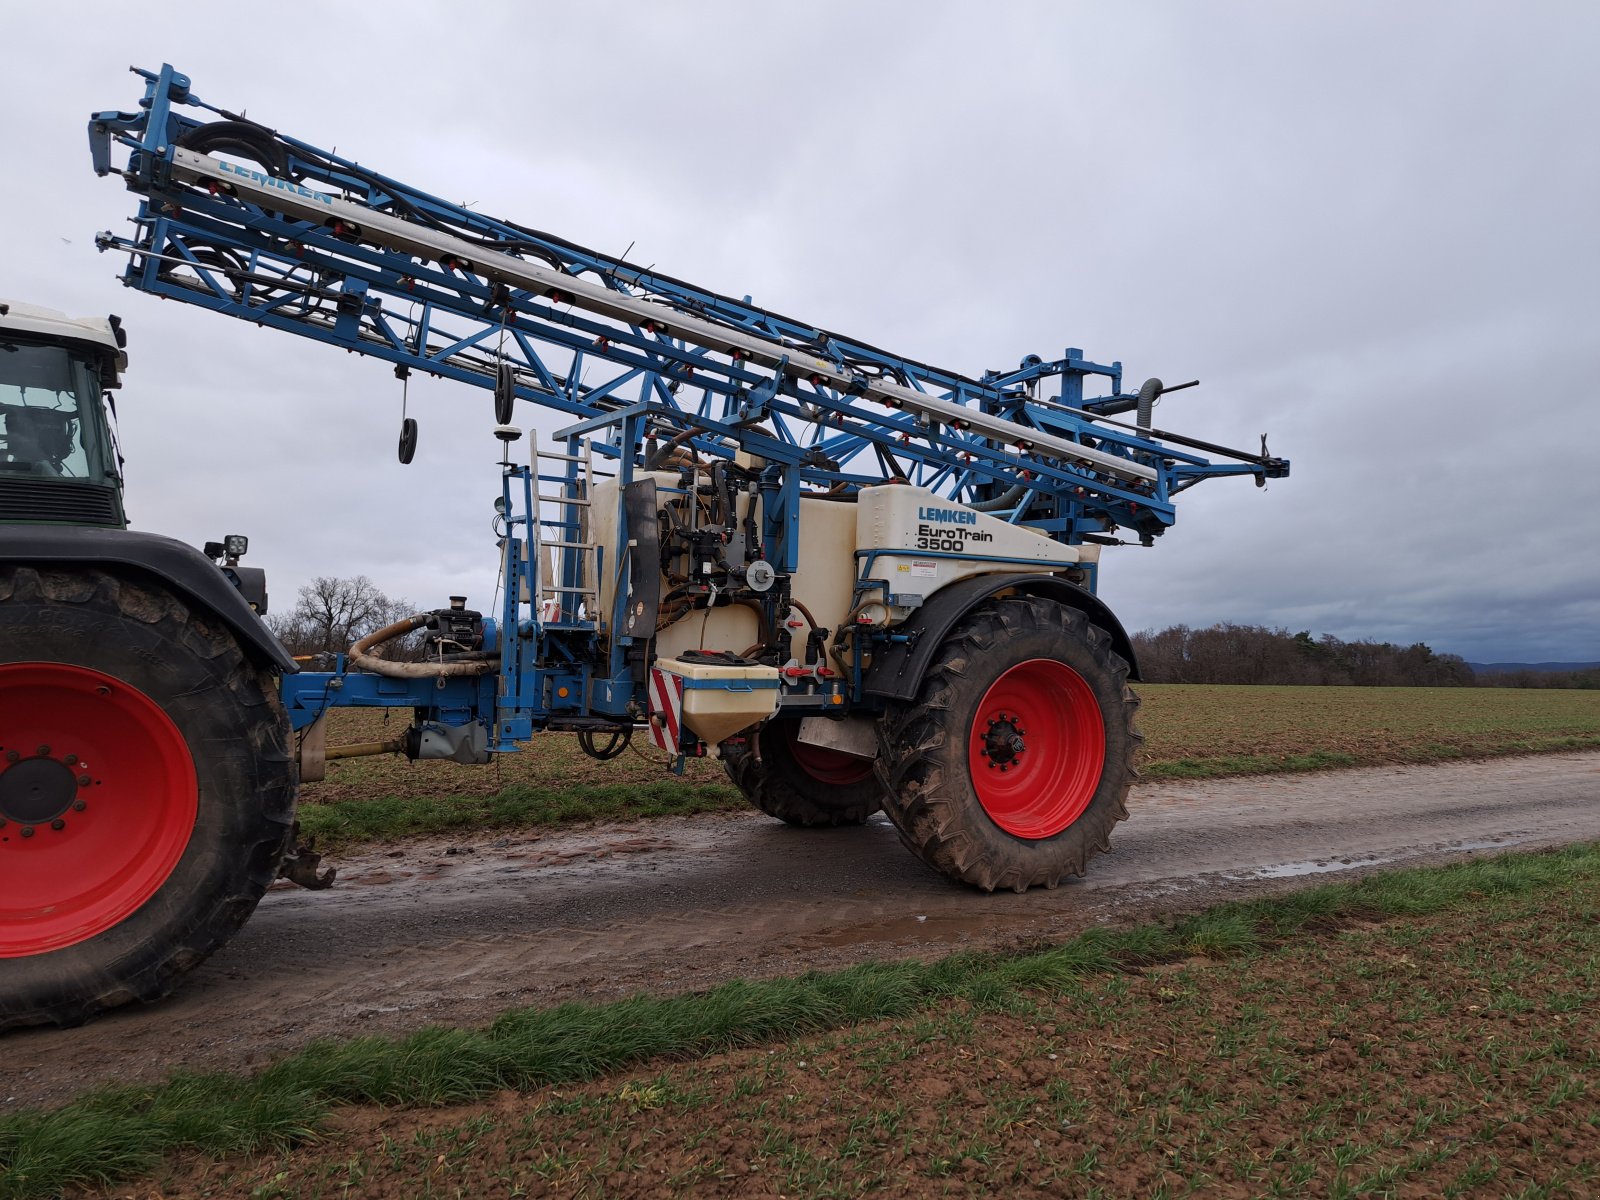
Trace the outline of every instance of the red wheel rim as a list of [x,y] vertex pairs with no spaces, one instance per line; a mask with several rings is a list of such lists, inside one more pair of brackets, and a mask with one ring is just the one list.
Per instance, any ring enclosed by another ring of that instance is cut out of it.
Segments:
[[783,732],[791,757],[805,774],[821,783],[837,786],[844,786],[862,782],[873,774],[873,766],[871,761],[837,751],[804,743],[798,740],[798,721],[785,721],[783,725]]
[[1069,827],[1085,811],[1100,782],[1105,760],[1104,722],[1095,697],[1087,682],[1068,665],[1051,659],[1031,659],[1011,667],[991,685],[979,703],[970,734],[969,767],[976,795],[991,819],[1006,832],[1027,839],[1051,838]]
[[168,879],[190,841],[199,807],[194,762],[181,733],[158,704],[136,688],[89,668],[53,663],[19,663],[0,666],[0,866],[0,959],[36,955],[85,941],[116,925],[150,899]]

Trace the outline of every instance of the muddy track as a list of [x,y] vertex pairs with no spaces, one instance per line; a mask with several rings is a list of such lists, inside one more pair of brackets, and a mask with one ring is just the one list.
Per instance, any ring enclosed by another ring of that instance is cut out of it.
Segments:
[[97,1082],[156,1080],[178,1069],[248,1069],[323,1037],[409,1031],[430,1023],[480,1024],[508,1007],[704,987],[731,977],[788,973],[879,957],[934,955],[958,948],[1001,948],[1060,938],[1085,928],[1397,865],[1600,838],[1600,754],[1568,754],[1423,768],[1393,768],[1142,787],[1135,792],[1112,854],[1092,861],[1087,879],[1025,894],[983,895],[934,875],[900,846],[893,828],[880,818],[859,829],[799,831],[754,813],[665,820],[544,835],[417,842],[346,857],[334,889],[313,894],[279,884],[233,944],[194,973],[172,1001],[113,1014],[81,1030],[19,1031],[0,1037],[0,1110],[60,1101]]

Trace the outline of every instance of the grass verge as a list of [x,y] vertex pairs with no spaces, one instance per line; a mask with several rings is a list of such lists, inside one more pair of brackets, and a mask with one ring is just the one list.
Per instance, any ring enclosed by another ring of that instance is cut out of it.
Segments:
[[314,1134],[336,1105],[434,1106],[465,1101],[502,1091],[584,1081],[657,1058],[684,1059],[959,1003],[1004,1008],[1021,992],[1052,993],[1076,987],[1087,977],[1120,973],[1196,955],[1223,959],[1268,947],[1303,931],[1326,929],[1354,919],[1419,915],[1516,896],[1588,887],[1600,881],[1600,846],[1579,846],[1554,853],[1509,855],[1446,867],[1384,873],[1355,883],[1331,884],[1271,899],[1219,906],[1201,913],[1120,931],[1093,930],[1059,947],[1013,957],[959,955],[936,961],[870,964],[838,972],[754,983],[735,981],[701,995],[666,998],[640,997],[600,1006],[578,1004],[508,1013],[485,1030],[430,1029],[406,1038],[320,1043],[248,1079],[222,1074],[183,1076],[155,1088],[101,1089],[57,1110],[16,1113],[0,1119],[0,1199],[47,1196],[73,1184],[104,1184],[149,1170],[167,1154],[188,1149],[221,1156],[287,1146]]
[[565,826],[584,821],[644,818],[743,809],[748,805],[731,785],[670,780],[639,785],[578,785],[555,788],[513,785],[487,796],[393,795],[359,796],[301,805],[298,811],[302,834],[316,837],[323,850],[402,837],[465,830],[480,832],[500,829]]

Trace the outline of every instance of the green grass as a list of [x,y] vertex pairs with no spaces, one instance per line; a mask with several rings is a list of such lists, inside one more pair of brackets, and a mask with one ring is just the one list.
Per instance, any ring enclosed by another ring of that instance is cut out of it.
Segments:
[[[1260,950],[1307,931],[1328,931],[1353,918],[1412,916],[1600,883],[1600,846],[1580,846],[1554,853],[1510,855],[1439,868],[1393,872],[1122,930],[1095,929],[1061,946],[1019,956],[961,955],[936,961],[869,964],[835,972],[762,982],[733,981],[704,994],[508,1012],[486,1030],[429,1029],[405,1038],[322,1042],[249,1078],[218,1074],[183,1076],[156,1087],[104,1089],[51,1112],[27,1111],[0,1118],[0,1200],[45,1196],[75,1184],[104,1184],[149,1170],[164,1156],[184,1149],[219,1155],[288,1146],[313,1135],[335,1105],[430,1106],[470,1100],[501,1091],[588,1080],[653,1060],[689,1058],[887,1018],[947,1022],[957,1001],[977,1012],[1026,1010],[1030,996],[1067,992],[1112,1014],[1126,971],[1201,955],[1226,959]],[[1205,993],[1174,978],[1174,1001],[1201,1003]],[[1280,1056],[1262,1063],[1288,1081],[1296,1069],[1293,1059]],[[1230,1043],[1241,1053],[1254,1037],[1249,1028]],[[635,1109],[655,1102],[646,1090],[628,1101]]]
[[647,818],[741,809],[747,806],[739,792],[728,784],[682,782],[669,776],[661,781],[644,784],[597,785],[548,788],[516,784],[487,796],[397,795],[360,796],[302,805],[298,811],[302,834],[316,837],[321,848],[326,849],[416,835],[569,825],[588,820]]

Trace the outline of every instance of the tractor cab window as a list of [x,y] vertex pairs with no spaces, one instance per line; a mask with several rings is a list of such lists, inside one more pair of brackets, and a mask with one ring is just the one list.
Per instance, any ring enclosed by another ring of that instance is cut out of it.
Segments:
[[86,480],[104,478],[107,461],[99,436],[100,375],[92,359],[58,346],[44,346],[0,340],[0,476],[15,475]]

